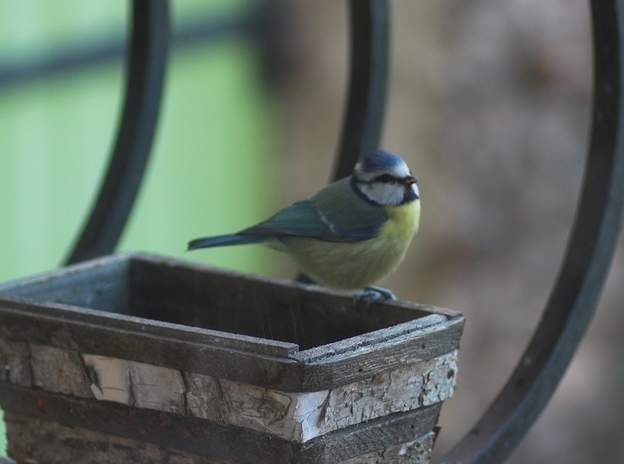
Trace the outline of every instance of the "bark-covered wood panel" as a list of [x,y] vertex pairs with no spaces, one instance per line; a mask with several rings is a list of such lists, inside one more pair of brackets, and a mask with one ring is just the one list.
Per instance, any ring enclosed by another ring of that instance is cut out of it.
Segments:
[[[32,419],[8,413],[5,419],[8,425],[9,448],[8,453],[19,463],[56,464],[79,463],[118,464],[153,464],[157,463],[178,464],[226,464],[225,461],[212,459],[196,454],[164,447],[154,444],[83,429],[77,429],[63,426],[57,423]],[[344,464],[426,464],[430,462],[434,439],[434,433],[430,432],[413,440],[368,453],[343,461]]]
[[98,260],[0,287],[0,402],[9,413],[10,450],[18,459],[44,459],[46,447],[53,456],[79,461],[86,455],[94,462],[188,462],[240,464],[402,463],[428,462],[441,403],[452,395],[457,375],[457,355],[464,318],[455,312],[403,302],[356,304],[349,297],[313,287],[218,271],[191,264],[139,254]]
[[398,412],[403,412],[444,401],[452,395],[457,371],[457,351],[429,360],[408,364],[390,371],[385,371],[360,381],[338,387],[313,392],[293,393],[259,387],[195,373],[189,373],[163,367],[121,359],[85,354],[50,347],[3,342],[0,346],[0,359],[12,358],[17,370],[12,372],[10,363],[5,366],[5,382],[28,386],[28,374],[33,373],[35,386],[45,391],[107,402],[114,402],[141,409],[150,409],[190,416],[276,435],[297,442],[305,442],[317,436],[352,425]]
[[[146,363],[287,391],[313,391],[358,381],[402,363],[430,359],[458,348],[463,322],[461,315],[452,311],[404,302],[354,304],[350,297],[316,287],[247,276],[174,260],[141,255],[128,255],[100,259],[0,287],[0,336],[6,340],[25,342]],[[130,303],[136,298],[154,298],[148,314]],[[101,275],[104,280],[116,279],[121,281],[108,296],[99,282]],[[208,322],[191,314],[216,312],[219,316]],[[254,334],[244,327],[254,323],[258,328]],[[278,330],[291,330],[288,336],[279,337]],[[177,319],[168,318],[169,313],[179,314]],[[321,335],[332,331],[331,340]],[[181,302],[194,301],[194,308]],[[246,318],[235,316],[245,310]],[[130,305],[127,309],[116,305]],[[162,294],[167,288],[170,295]]]

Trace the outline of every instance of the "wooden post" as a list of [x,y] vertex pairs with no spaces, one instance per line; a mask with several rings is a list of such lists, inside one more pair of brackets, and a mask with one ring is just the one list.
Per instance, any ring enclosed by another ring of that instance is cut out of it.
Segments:
[[101,259],[0,287],[0,400],[6,416],[10,455],[19,462],[63,463],[86,460],[99,463],[143,462],[256,464],[297,463],[429,463],[441,403],[452,394],[457,373],[457,352],[464,319],[456,312],[401,302],[354,305],[350,298],[314,287],[225,272],[172,260],[137,254]]

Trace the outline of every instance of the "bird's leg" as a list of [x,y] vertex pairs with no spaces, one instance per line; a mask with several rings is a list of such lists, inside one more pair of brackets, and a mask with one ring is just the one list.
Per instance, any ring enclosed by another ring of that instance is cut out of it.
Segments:
[[388,289],[380,287],[374,286],[369,286],[360,291],[354,292],[352,296],[354,302],[362,301],[362,300],[370,302],[379,301],[396,300],[396,297],[393,292]]
[[387,300],[395,300],[397,299],[394,293],[390,290],[386,288],[374,286],[369,286],[364,289],[364,291],[366,291],[376,293],[381,296],[381,297],[384,301]]

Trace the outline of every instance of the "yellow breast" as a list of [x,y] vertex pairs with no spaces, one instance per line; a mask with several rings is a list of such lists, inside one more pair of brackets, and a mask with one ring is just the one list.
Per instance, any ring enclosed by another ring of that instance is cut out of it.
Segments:
[[301,269],[315,280],[331,287],[347,289],[358,289],[374,283],[395,270],[402,260],[418,227],[420,209],[419,200],[400,206],[387,208],[388,220],[380,229],[376,236],[363,242],[347,243],[326,242],[313,239],[284,239],[285,250],[297,263]]
[[410,241],[418,229],[420,214],[420,201],[417,200],[403,205],[391,207],[386,207],[386,212],[389,218],[379,231],[378,236],[392,237],[396,237],[402,240]]

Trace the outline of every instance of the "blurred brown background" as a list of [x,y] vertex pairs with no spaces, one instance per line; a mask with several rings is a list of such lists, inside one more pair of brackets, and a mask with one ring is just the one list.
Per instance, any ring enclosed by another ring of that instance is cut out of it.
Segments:
[[[388,111],[383,146],[404,156],[420,180],[423,203],[422,228],[404,265],[385,283],[404,298],[460,310],[468,317],[462,348],[459,382],[455,397],[444,408],[438,454],[453,444],[477,420],[507,378],[533,330],[556,275],[574,213],[587,146],[591,106],[591,52],[588,2],[579,0],[472,0],[393,1],[393,52]],[[309,194],[328,179],[335,153],[346,83],[347,42],[346,2],[308,2],[300,0],[286,5],[292,10],[287,24],[292,35],[287,55],[285,81],[277,96],[283,131],[283,204]],[[624,407],[623,340],[619,333],[624,324],[622,275],[624,270],[621,245],[596,317],[556,396],[509,462],[516,463],[624,463],[624,447],[619,420]],[[280,276],[290,276],[294,271],[284,258]]]

